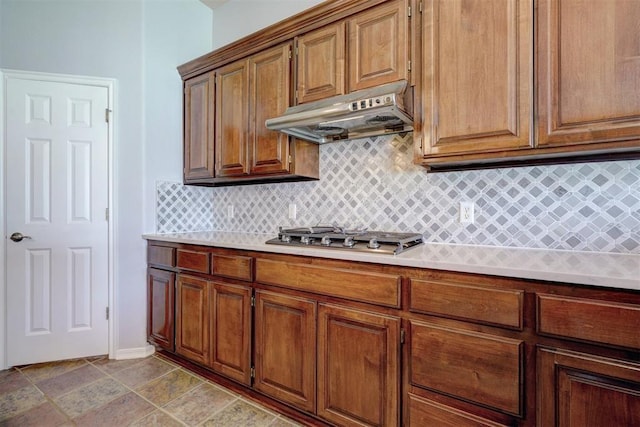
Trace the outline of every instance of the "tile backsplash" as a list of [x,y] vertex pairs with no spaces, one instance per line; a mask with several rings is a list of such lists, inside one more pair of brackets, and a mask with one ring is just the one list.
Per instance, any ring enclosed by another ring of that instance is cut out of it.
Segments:
[[[208,230],[277,234],[278,226],[298,226],[334,223],[349,227],[365,227],[376,230],[424,233],[425,241],[431,242],[629,253],[640,253],[640,160],[546,166],[539,166],[428,174],[424,168],[414,165],[411,134],[404,137],[382,137],[340,142],[320,146],[320,181],[213,188],[186,186],[179,183],[161,182],[157,184],[157,233]],[[461,224],[457,218],[461,200],[475,203],[475,224]],[[297,206],[297,220],[288,219],[288,208],[291,203]],[[229,216],[230,205],[235,213]]]

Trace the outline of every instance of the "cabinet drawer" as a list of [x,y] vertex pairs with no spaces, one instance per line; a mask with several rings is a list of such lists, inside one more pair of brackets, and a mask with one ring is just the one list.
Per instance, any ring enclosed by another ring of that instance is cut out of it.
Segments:
[[537,294],[537,331],[542,334],[571,338],[636,349],[640,349],[640,306],[629,304],[545,294]]
[[433,426],[444,427],[506,427],[506,425],[495,423],[491,421],[459,410],[409,393],[408,395],[409,425],[411,427]]
[[157,266],[175,267],[175,248],[169,247],[152,245],[148,245],[147,250],[147,258],[148,264],[159,265]]
[[256,259],[256,281],[263,283],[286,287],[311,292],[392,307],[400,307],[400,295],[401,277],[393,275],[315,266],[260,259]]
[[485,324],[498,325],[521,330],[522,326],[524,290],[505,290],[472,286],[450,282],[416,280],[412,279],[410,285],[410,311],[419,312],[469,320]]
[[253,257],[220,255],[216,254],[212,254],[212,274],[225,277],[248,281],[252,281],[253,277]]
[[480,333],[441,327],[420,322],[411,322],[410,369],[410,381],[414,385],[438,391],[514,415],[521,415],[522,401],[521,390],[523,341],[511,339]]
[[209,274],[210,272],[210,260],[208,252],[195,251],[183,249],[177,249],[177,267],[181,269]]

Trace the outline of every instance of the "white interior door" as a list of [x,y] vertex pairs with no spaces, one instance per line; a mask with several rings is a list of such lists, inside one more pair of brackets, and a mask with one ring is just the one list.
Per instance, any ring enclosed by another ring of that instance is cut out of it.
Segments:
[[[88,85],[14,78],[7,78],[5,88],[6,201],[7,333],[7,362],[9,366],[104,354],[108,353],[108,322],[106,315],[109,294],[108,223],[106,212],[108,205],[108,124],[105,116],[109,98],[108,88]],[[21,239],[14,232],[28,237]]]

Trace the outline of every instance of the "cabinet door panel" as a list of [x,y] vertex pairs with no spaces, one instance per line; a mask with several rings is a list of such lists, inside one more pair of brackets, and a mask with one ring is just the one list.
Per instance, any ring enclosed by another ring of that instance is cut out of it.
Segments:
[[211,178],[214,176],[214,107],[215,97],[214,93],[215,83],[215,76],[213,72],[184,81],[184,178],[185,182],[192,180]]
[[633,363],[559,350],[538,349],[538,425],[565,427],[640,426],[640,365]]
[[338,95],[344,94],[345,78],[344,68],[345,42],[345,26],[344,21],[301,36],[297,40],[297,103],[299,104]]
[[425,155],[440,155],[500,151],[509,148],[526,148],[531,146],[530,135],[532,92],[532,5],[530,0],[509,0],[494,2],[483,0],[431,0],[426,2],[423,39],[424,131],[423,151]]
[[216,164],[216,177],[224,177],[241,176],[249,173],[249,163],[247,149],[248,104],[248,63],[245,59],[216,70],[215,136]]
[[452,395],[515,415],[521,415],[523,402],[521,381],[524,376],[522,365],[524,342],[491,335],[442,327],[420,322],[411,322],[410,361],[410,380],[412,384]]
[[399,421],[399,350],[400,321],[396,318],[368,313],[329,305],[319,304],[318,337],[318,391],[317,414],[333,423],[341,425],[397,425]]
[[409,53],[407,37],[408,31],[408,5],[405,0],[396,0],[363,12],[348,21],[349,39],[348,43],[349,91],[353,91],[408,78],[408,65]]
[[209,357],[209,318],[208,314],[209,300],[208,283],[207,281],[184,275],[178,275],[177,286],[176,331],[176,352],[198,363],[207,364]]
[[251,155],[251,166],[250,173],[256,175],[283,172],[287,172],[289,167],[289,137],[284,133],[267,129],[265,125],[266,119],[282,115],[290,105],[291,91],[291,71],[290,67],[291,43],[283,45],[253,56],[249,60],[250,81],[249,86],[250,97],[249,102],[249,140]]
[[148,270],[148,308],[147,331],[149,340],[166,349],[172,351],[174,350],[174,312],[175,274],[171,272],[150,268]]
[[639,139],[640,133],[640,41],[638,37],[640,17],[640,1],[615,0],[594,2],[579,0],[541,0],[538,7],[537,56],[539,88],[538,107],[539,111],[538,138],[540,146],[553,146]]
[[255,367],[256,371],[255,388],[279,400],[287,402],[309,412],[315,412],[316,332],[316,303],[311,300],[286,296],[265,291],[256,291],[255,332]]
[[483,418],[424,398],[408,393],[408,408],[409,418],[408,426],[413,427],[433,426],[442,427],[507,427],[503,424],[499,424]]
[[211,366],[213,370],[247,385],[251,384],[250,365],[251,326],[251,288],[248,287],[212,282],[211,287],[210,305],[211,327]]

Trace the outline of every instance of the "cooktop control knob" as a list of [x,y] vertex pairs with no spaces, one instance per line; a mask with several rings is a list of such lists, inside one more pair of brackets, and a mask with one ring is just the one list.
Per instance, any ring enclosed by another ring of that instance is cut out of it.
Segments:
[[282,234],[280,240],[285,243],[290,243],[291,241],[291,237],[290,235]]
[[310,245],[312,243],[313,239],[308,236],[302,236],[300,240],[301,243],[305,245]]
[[370,239],[367,246],[370,249],[377,249],[381,246],[380,245],[375,237],[371,239]]
[[331,240],[329,236],[323,236],[321,240],[321,245],[326,246],[330,246],[331,244]]
[[347,236],[344,240],[343,245],[344,247],[348,247],[350,248],[354,246],[355,244],[355,240],[354,242],[353,236]]

